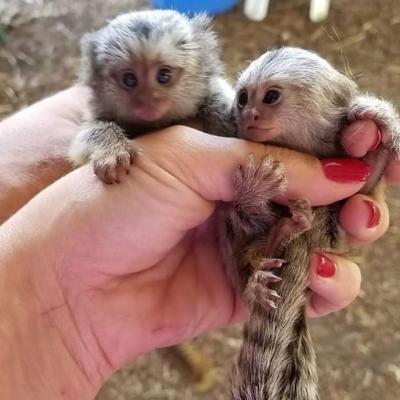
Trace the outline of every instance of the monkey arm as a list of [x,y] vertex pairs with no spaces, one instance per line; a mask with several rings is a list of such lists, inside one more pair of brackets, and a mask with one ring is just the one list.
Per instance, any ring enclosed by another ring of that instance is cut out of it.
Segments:
[[114,122],[108,121],[94,120],[85,123],[72,143],[69,152],[69,158],[76,166],[80,166],[89,161],[93,162],[94,173],[104,182],[108,184],[119,183],[124,175],[129,174],[130,165],[132,164],[134,155],[139,151],[134,142],[128,139],[124,130]]
[[230,84],[224,79],[220,77],[212,77],[210,85],[210,91],[199,111],[199,117],[203,124],[205,132],[219,136],[232,137],[236,137],[236,126],[235,117],[232,110],[232,106],[235,94]]

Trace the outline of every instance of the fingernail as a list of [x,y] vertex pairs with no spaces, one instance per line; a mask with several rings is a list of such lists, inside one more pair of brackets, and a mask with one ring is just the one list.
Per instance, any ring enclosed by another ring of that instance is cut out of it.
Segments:
[[330,278],[334,276],[336,272],[336,267],[334,263],[328,258],[322,254],[318,253],[316,253],[316,255],[318,262],[317,270],[316,271],[319,276],[326,278]]
[[349,183],[365,182],[370,175],[370,168],[367,163],[357,159],[325,159],[320,161],[323,168],[325,176],[330,180],[338,182]]
[[370,151],[376,150],[379,146],[381,142],[382,138],[381,130],[377,129],[376,137],[374,142],[369,150]]
[[369,214],[367,222],[367,228],[374,228],[379,225],[380,219],[380,211],[379,209],[372,201],[368,200],[364,200],[364,203],[367,205]]

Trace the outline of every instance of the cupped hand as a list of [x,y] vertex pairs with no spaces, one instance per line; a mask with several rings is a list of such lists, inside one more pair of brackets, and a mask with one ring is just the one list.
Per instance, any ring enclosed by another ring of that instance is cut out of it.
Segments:
[[[40,314],[51,316],[66,341],[74,340],[64,330],[66,314],[79,332],[80,348],[89,353],[104,376],[138,355],[154,348],[180,342],[211,328],[225,325],[241,317],[240,301],[225,278],[218,250],[214,214],[218,201],[230,201],[232,197],[232,174],[250,152],[260,158],[267,153],[285,164],[289,181],[287,198],[309,198],[313,205],[327,204],[352,195],[344,207],[341,221],[352,240],[373,241],[383,234],[387,227],[388,215],[385,203],[353,195],[362,185],[362,179],[341,183],[328,179],[318,159],[291,151],[228,138],[214,137],[188,127],[173,127],[137,139],[143,153],[136,158],[130,175],[119,186],[106,186],[97,180],[90,166],[86,166],[66,176],[42,192],[2,226],[0,240],[6,238],[8,246],[2,250],[8,253],[23,246],[26,259],[29,263],[35,295],[39,300]],[[24,119],[36,115],[39,122],[38,132],[30,125],[30,135],[46,134],[54,149],[54,154],[66,153],[69,140],[75,135],[81,119],[79,111],[85,104],[82,89],[73,88],[30,108],[5,122],[1,127],[0,140],[12,147],[24,142]],[[313,316],[323,315],[348,305],[359,292],[360,272],[356,264],[339,256],[315,254],[312,259],[310,284],[313,294],[308,305],[308,315]],[[37,183],[23,192],[24,199],[28,199],[48,184],[51,179],[66,172],[65,167],[47,172],[48,165],[56,165],[47,153],[39,166],[35,161],[36,154],[27,149],[30,165],[23,160],[13,162],[20,174],[29,165]],[[378,209],[380,216],[374,226],[370,227],[371,211],[365,204],[366,199]],[[364,137],[374,136],[377,127],[373,124],[364,128]],[[348,224],[354,213],[346,215],[346,208],[357,212],[357,225]],[[58,132],[64,132],[59,147],[54,146]],[[11,126],[15,135],[4,142],[4,132],[10,132]],[[40,270],[32,275],[32,265]],[[53,130],[42,130],[47,123]],[[6,187],[7,180],[0,179]],[[14,187],[21,183],[14,181]]]

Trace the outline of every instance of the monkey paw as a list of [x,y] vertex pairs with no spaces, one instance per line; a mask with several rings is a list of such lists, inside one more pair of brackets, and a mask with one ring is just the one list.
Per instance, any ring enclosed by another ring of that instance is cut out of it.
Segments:
[[92,157],[94,171],[98,178],[107,184],[120,183],[123,176],[129,174],[131,165],[132,165],[134,155],[137,151],[133,149],[131,150],[122,150],[118,152],[112,153],[95,153]]
[[280,219],[271,229],[268,236],[268,239],[264,247],[264,255],[269,256],[279,256],[285,247],[294,239],[311,228],[313,219],[313,211],[310,202],[307,200],[298,199],[300,200],[289,201],[288,205],[291,216]]
[[288,206],[291,213],[290,221],[292,221],[293,232],[292,234],[297,236],[310,229],[312,224],[313,218],[314,218],[313,211],[311,205],[309,201],[304,199],[296,199],[298,200],[289,201]]
[[[244,293],[247,303],[251,306],[258,305],[264,308],[271,308],[276,309],[277,307],[276,302],[280,297],[277,292],[269,287],[270,284],[278,282],[282,279],[271,272],[273,271],[265,270],[258,270],[251,276],[247,285]],[[269,259],[269,263],[275,267],[283,264],[283,260]]]
[[258,164],[255,158],[251,153],[248,157],[244,166],[239,166],[234,176],[235,204],[236,208],[241,209],[255,213],[259,213],[268,204],[268,200],[281,193],[285,190],[287,182],[284,173],[284,168],[282,163],[275,161],[269,156],[263,157]]
[[381,141],[381,146],[394,151],[398,156],[400,153],[400,117],[394,106],[388,102],[375,97],[365,95],[363,96],[356,97],[350,105],[348,115],[349,122],[360,120],[372,119],[377,125],[382,136]]

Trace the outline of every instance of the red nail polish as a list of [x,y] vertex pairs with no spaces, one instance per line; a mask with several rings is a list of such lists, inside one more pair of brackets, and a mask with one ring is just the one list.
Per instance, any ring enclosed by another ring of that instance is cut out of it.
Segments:
[[349,183],[365,182],[370,175],[370,168],[366,162],[356,159],[325,159],[320,161],[323,168],[326,177],[330,180],[338,182]]
[[367,228],[374,228],[379,225],[381,215],[379,209],[372,201],[368,200],[364,200],[364,203],[367,205],[369,214],[367,224]]
[[372,145],[370,149],[368,150],[371,151],[376,150],[379,146],[381,142],[382,138],[381,130],[377,129],[377,133],[375,141]]
[[319,276],[326,278],[330,278],[334,276],[336,272],[336,267],[335,265],[330,259],[323,255],[319,253],[316,254],[316,255],[318,259],[318,264],[317,269],[316,271]]

